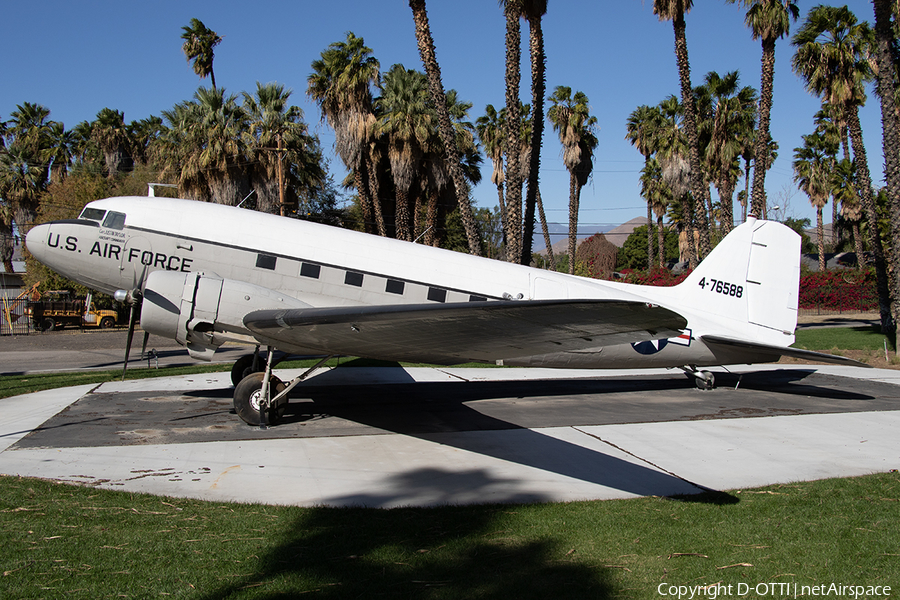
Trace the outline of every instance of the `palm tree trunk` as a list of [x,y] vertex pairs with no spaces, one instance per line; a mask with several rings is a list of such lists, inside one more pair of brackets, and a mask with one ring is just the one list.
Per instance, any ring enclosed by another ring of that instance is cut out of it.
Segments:
[[722,228],[722,236],[726,235],[734,228],[733,217],[733,198],[735,183],[726,176],[721,182],[718,188],[720,199],[720,208],[722,215],[720,221]]
[[530,48],[532,77],[532,131],[529,172],[525,203],[523,242],[521,264],[526,265],[530,264],[532,251],[535,215],[535,208],[537,200],[539,181],[540,158],[544,121],[545,69],[545,63],[543,37],[541,25],[541,17],[529,19]]
[[684,124],[690,152],[690,170],[691,190],[698,205],[697,216],[697,225],[700,235],[700,250],[704,256],[710,252],[710,246],[708,224],[703,206],[703,181],[699,149],[699,139],[696,126],[696,110],[690,78],[690,69],[686,38],[686,26],[683,13],[679,13],[673,20],[673,24],[675,35],[675,52],[677,60],[681,90],[682,102],[684,109]]
[[462,221],[465,230],[470,254],[481,256],[481,242],[476,221],[471,206],[468,195],[469,188],[464,179],[461,167],[459,152],[455,142],[454,133],[446,103],[446,97],[442,87],[440,67],[437,62],[434,44],[430,31],[426,9],[425,0],[408,0],[413,14],[417,41],[420,54],[428,79],[431,99],[438,115],[440,136],[443,144],[449,173],[453,182]]
[[663,216],[657,216],[657,231],[658,253],[658,260],[660,269],[664,268],[666,264],[664,235],[665,236],[663,225]]
[[[367,233],[375,233],[375,217],[371,200],[372,196],[368,193],[366,193],[367,189],[365,178],[360,168],[354,171],[355,185],[360,197],[360,202],[363,218],[364,231]],[[383,235],[380,231],[378,235]]]
[[688,260],[690,269],[695,269],[698,263],[696,251],[696,247],[694,237],[694,229],[691,206],[692,200],[688,195],[682,196],[682,229],[685,233],[688,244]]
[[545,214],[539,188],[536,194],[536,202],[541,223],[545,243],[550,266],[550,270],[555,270],[555,260],[552,247],[552,243]]
[[648,201],[647,210],[647,220],[648,218],[647,229],[648,255],[648,270],[652,270],[654,262],[654,251],[653,228],[653,217],[651,204]]
[[407,190],[397,187],[396,190],[395,224],[396,232],[396,238],[400,240],[411,241],[410,197]]
[[761,79],[759,106],[759,120],[754,151],[755,159],[751,207],[751,213],[757,216],[763,216],[765,212],[766,199],[765,188],[765,176],[768,169],[767,164],[770,116],[773,94],[773,85],[775,54],[775,41],[763,38],[762,44]]
[[507,115],[506,119],[507,137],[506,186],[507,200],[506,205],[508,213],[507,223],[509,228],[507,236],[507,261],[519,263],[522,256],[522,224],[521,169],[519,162],[520,115],[519,111],[520,57],[520,38],[519,19],[520,13],[518,2],[509,0],[505,3],[506,23],[506,91],[505,95]]
[[896,70],[892,54],[895,38],[891,20],[893,3],[889,0],[873,0],[875,19],[877,74],[877,94],[880,99],[883,133],[883,149],[885,160],[885,178],[888,192],[892,242],[891,247],[892,278],[890,288],[892,301],[891,310],[895,325],[900,313],[900,241],[900,173],[900,124],[897,120],[895,99],[897,90],[894,74]]
[[424,244],[428,246],[436,246],[436,233],[438,226],[438,213],[439,191],[434,187],[428,197],[426,222],[425,225],[426,229],[424,235]]
[[575,270],[575,259],[577,240],[577,230],[579,195],[580,191],[578,187],[576,175],[571,172],[570,179],[569,223],[568,242],[569,274],[574,274]]
[[854,248],[857,259],[857,268],[863,268],[863,243],[860,230],[860,225],[859,221],[853,221],[852,227],[854,242]]
[[884,253],[878,227],[878,217],[872,192],[871,181],[858,113],[857,105],[847,105],[845,109],[852,146],[857,168],[862,204],[868,220],[868,238],[870,249],[874,255],[877,289],[882,331],[886,335],[895,333],[895,324],[891,316],[890,289]]
[[[360,163],[365,165],[366,170],[363,178],[368,181],[368,185],[367,189],[369,194],[369,204],[374,220],[375,230],[379,236],[387,237],[387,233],[380,197],[380,188],[373,157],[369,151]],[[357,186],[362,185],[358,181]],[[371,222],[367,227],[371,227]],[[361,188],[357,187],[358,191]]]
[[819,272],[824,272],[826,268],[824,241],[823,206],[817,206],[817,239],[818,261],[818,266]]

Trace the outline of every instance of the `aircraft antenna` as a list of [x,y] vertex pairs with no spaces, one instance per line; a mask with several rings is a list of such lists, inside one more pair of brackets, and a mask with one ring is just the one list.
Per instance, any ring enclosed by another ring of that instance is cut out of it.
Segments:
[[239,209],[243,204],[243,203],[247,201],[255,192],[255,190],[251,190],[251,191],[237,206]]

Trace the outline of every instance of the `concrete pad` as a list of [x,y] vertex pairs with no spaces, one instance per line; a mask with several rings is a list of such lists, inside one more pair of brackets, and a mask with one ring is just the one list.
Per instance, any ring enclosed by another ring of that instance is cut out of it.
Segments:
[[4,399],[0,399],[0,452],[4,451],[53,416],[95,388],[96,384],[84,385],[43,391]]
[[[90,393],[154,394],[224,391],[230,384],[229,373],[115,382],[44,392],[0,400],[0,473],[56,479],[113,489],[216,500],[298,505],[371,506],[383,507],[494,502],[532,502],[622,498],[697,493],[705,488],[722,490],[884,471],[900,466],[900,411],[858,412],[600,425],[536,426],[400,433],[390,432],[276,439],[247,427],[240,440],[86,447],[13,447],[16,442],[75,401]],[[361,385],[557,379],[611,378],[638,375],[674,374],[667,370],[584,371],[580,370],[508,369],[353,368],[324,370],[300,386]],[[900,373],[833,366],[790,365],[791,369],[898,384]],[[786,366],[730,367],[730,372],[775,370]],[[881,390],[879,397],[892,401],[893,392]],[[721,396],[724,404],[735,395],[732,391]],[[279,372],[285,379],[301,373]],[[842,397],[832,394],[832,405]],[[844,389],[853,390],[851,379]]]
[[856,476],[900,468],[900,411],[727,419],[723,420],[635,425],[615,425],[581,428],[603,440],[623,448],[655,466],[706,487],[720,490],[835,477]]

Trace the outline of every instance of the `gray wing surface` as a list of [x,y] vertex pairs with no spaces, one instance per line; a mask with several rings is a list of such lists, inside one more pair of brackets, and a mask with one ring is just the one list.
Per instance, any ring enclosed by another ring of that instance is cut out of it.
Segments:
[[[872,366],[849,358],[797,348],[773,346],[715,336],[703,335],[700,339],[708,346],[715,351],[716,347],[740,351],[745,356],[747,362],[776,362],[782,355],[812,362],[836,364],[850,366],[872,368]],[[752,354],[752,358],[746,358]]]
[[260,341],[280,348],[395,360],[441,364],[455,364],[471,361],[491,362],[502,359],[679,336],[687,323],[685,318],[671,310],[641,302],[609,300],[539,300],[535,301],[498,301],[440,304],[365,306],[255,311],[244,316],[244,324]]

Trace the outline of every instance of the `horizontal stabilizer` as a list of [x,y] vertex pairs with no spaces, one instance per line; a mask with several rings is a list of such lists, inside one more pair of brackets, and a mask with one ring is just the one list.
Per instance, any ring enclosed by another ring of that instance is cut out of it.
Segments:
[[740,351],[745,354],[754,356],[752,360],[748,357],[747,362],[775,362],[782,356],[786,356],[814,362],[834,364],[848,366],[873,368],[869,365],[849,358],[824,353],[789,347],[783,347],[756,343],[715,336],[703,335],[700,339],[715,352],[717,346],[727,349]]
[[281,347],[309,349],[326,354],[337,354],[439,364],[456,364],[469,361],[491,362],[509,358],[676,337],[687,324],[685,318],[671,310],[641,302],[604,300],[538,300],[534,301],[497,301],[437,304],[364,306],[255,311],[244,316],[244,324],[262,341],[268,341]]

